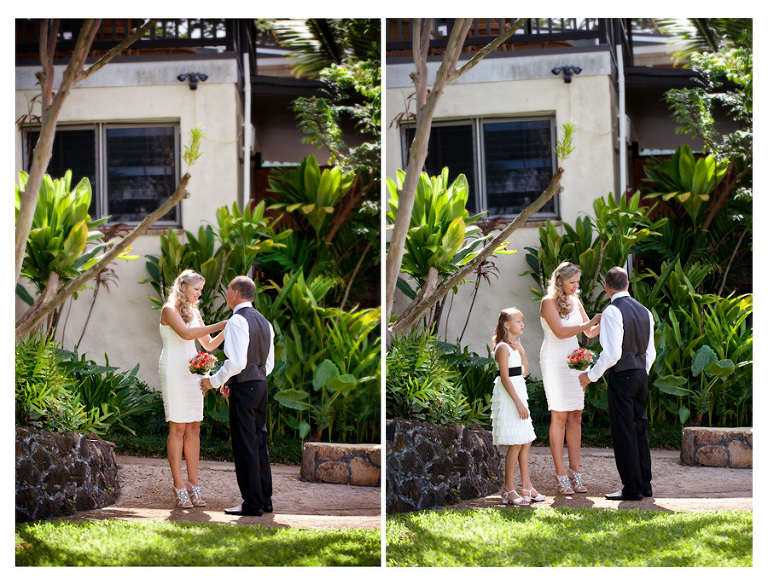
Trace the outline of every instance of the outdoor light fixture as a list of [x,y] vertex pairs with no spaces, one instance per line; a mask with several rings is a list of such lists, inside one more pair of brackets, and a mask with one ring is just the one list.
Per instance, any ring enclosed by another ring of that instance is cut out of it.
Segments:
[[189,78],[189,86],[191,90],[196,90],[197,88],[198,81],[203,81],[207,80],[208,76],[206,74],[198,72],[191,72],[187,73],[183,73],[177,76],[178,80],[182,82]]
[[551,70],[552,75],[557,75],[563,73],[565,83],[570,83],[572,79],[570,78],[574,74],[580,74],[582,70],[580,67],[573,65],[568,65],[564,66],[559,66]]

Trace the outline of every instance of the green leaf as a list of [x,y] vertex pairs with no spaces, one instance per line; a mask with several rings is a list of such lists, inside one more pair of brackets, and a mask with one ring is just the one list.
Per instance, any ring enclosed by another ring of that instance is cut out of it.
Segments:
[[318,390],[327,385],[330,380],[339,375],[338,369],[332,361],[325,359],[318,367],[315,372],[313,378],[313,389]]

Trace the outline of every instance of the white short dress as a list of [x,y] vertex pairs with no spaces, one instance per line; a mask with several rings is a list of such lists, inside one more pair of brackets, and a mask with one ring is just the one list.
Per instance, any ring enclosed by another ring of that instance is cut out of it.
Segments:
[[[178,423],[198,422],[203,420],[203,396],[200,384],[202,376],[189,372],[190,361],[198,354],[194,340],[184,340],[168,325],[160,324],[160,331],[163,347],[159,362],[159,376],[166,420]],[[187,326],[203,327],[196,316]]]
[[[584,392],[577,377],[582,373],[568,367],[567,356],[579,347],[577,336],[561,339],[556,336],[545,319],[540,317],[541,323],[544,333],[544,339],[540,353],[540,364],[543,382],[549,410],[566,412],[584,409]],[[578,303],[574,302],[572,311],[565,318],[561,318],[562,326],[575,326],[583,323]]]
[[[530,416],[526,419],[521,419],[515,403],[503,385],[501,377],[497,376],[494,383],[491,405],[492,433],[494,445],[522,445],[533,441],[536,437]],[[527,406],[528,400],[527,390],[523,375],[509,376],[517,395]],[[494,350],[494,357],[502,345],[509,350],[508,368],[522,367],[521,354],[504,342],[500,342]]]

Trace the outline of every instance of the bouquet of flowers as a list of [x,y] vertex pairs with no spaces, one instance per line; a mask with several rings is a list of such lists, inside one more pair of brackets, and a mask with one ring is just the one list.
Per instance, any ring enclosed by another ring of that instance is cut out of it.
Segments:
[[588,349],[580,347],[567,356],[569,368],[577,370],[586,370],[595,363],[595,353]]
[[217,361],[216,357],[206,352],[199,352],[190,362],[189,371],[194,374],[207,375],[211,370]]

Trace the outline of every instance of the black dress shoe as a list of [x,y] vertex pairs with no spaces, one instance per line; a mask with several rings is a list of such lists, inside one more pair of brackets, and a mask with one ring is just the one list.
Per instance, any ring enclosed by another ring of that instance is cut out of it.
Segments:
[[643,496],[646,497],[652,497],[653,493],[651,488],[647,488],[643,490]]
[[641,494],[634,495],[630,494],[626,494],[621,490],[605,495],[605,498],[609,500],[632,501],[639,501],[643,499],[643,495]]
[[241,505],[234,507],[225,509],[225,514],[233,515],[248,516],[263,516],[263,509],[251,510],[248,509],[244,510]]
[[272,513],[273,511],[273,507],[270,503],[270,505],[265,505],[263,511],[266,513]]

